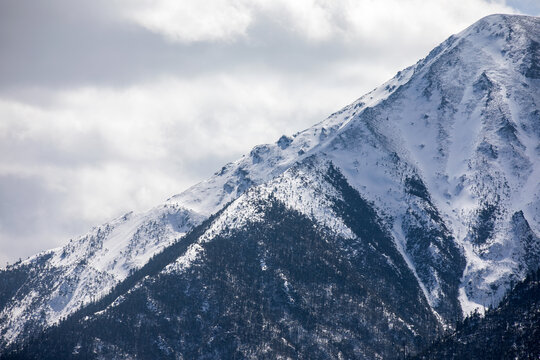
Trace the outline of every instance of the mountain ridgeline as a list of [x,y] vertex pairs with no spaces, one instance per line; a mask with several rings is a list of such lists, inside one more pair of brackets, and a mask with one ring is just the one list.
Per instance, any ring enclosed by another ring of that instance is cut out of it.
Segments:
[[538,335],[538,270],[540,258],[540,18],[492,14],[446,40],[416,64],[399,72],[395,77],[313,127],[270,144],[256,146],[247,156],[228,164],[209,178],[143,214],[126,214],[65,245],[10,266],[0,271],[0,358],[9,359],[199,359],[267,359],[284,358],[334,359],[466,358],[485,346],[491,328],[504,340],[494,358],[534,358],[539,348],[526,338]]

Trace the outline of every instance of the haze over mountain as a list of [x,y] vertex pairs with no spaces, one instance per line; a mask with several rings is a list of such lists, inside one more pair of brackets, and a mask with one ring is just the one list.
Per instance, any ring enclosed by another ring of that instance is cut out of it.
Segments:
[[[471,312],[498,305],[510,288],[539,266],[540,252],[540,19],[526,16],[495,15],[484,18],[441,44],[416,64],[397,73],[394,78],[305,131],[278,139],[276,143],[256,146],[249,154],[217,171],[215,175],[143,214],[128,214],[101,226],[62,247],[42,253],[4,269],[0,275],[0,332],[2,349],[22,348],[18,356],[41,353],[50,356],[110,358],[280,358],[390,358],[418,351]],[[56,327],[49,327],[70,314],[71,318]]]

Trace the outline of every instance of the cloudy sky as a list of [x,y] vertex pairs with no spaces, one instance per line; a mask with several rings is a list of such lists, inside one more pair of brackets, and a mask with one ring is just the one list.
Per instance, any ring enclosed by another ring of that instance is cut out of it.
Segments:
[[302,130],[352,101],[422,57],[437,44],[485,15],[502,12],[540,15],[538,1],[426,0],[155,0],[0,0],[0,265],[61,244],[99,224],[131,210],[143,211],[209,176],[223,164],[240,156],[256,144],[274,142],[279,136]]

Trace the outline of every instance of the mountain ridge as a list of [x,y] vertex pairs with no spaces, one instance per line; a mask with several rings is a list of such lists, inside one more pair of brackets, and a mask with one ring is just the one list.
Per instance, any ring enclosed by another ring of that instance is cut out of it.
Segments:
[[[519,281],[540,262],[540,185],[540,125],[539,104],[540,19],[521,16],[493,15],[482,19],[460,33],[449,38],[416,64],[398,73],[394,78],[312,127],[290,137],[282,136],[276,143],[256,146],[249,155],[225,166],[212,177],[171,198],[145,215],[127,215],[117,220],[117,227],[127,229],[122,236],[114,236],[114,226],[99,228],[98,232],[78,240],[73,259],[68,265],[55,266],[69,255],[70,245],[35,257],[4,271],[7,292],[19,294],[18,303],[32,306],[14,308],[6,298],[0,318],[0,332],[4,346],[56,322],[92,300],[62,286],[72,278],[77,290],[85,281],[79,274],[98,268],[102,280],[90,285],[99,298],[143,266],[153,255],[182,240],[185,234],[217,211],[208,231],[190,245],[166,270],[181,277],[205,256],[204,250],[216,239],[228,239],[234,232],[250,238],[243,230],[266,218],[265,211],[255,211],[262,202],[271,208],[276,200],[295,216],[322,228],[343,247],[337,247],[337,261],[375,235],[347,225],[360,216],[356,209],[337,210],[341,194],[324,173],[334,168],[352,191],[352,198],[360,197],[376,216],[371,218],[396,248],[379,253],[389,257],[399,273],[409,273],[428,305],[425,310],[438,321],[435,328],[451,328],[463,315],[498,304],[513,282]],[[32,303],[32,283],[9,283],[21,268],[33,265],[44,270],[46,280],[53,283],[41,291],[46,301]],[[369,356],[393,349],[367,345],[350,356]],[[359,262],[354,271],[377,271],[374,264]],[[270,233],[280,222],[272,217],[273,224],[257,224]],[[399,334],[411,342],[413,331],[404,327]],[[96,253],[100,261],[78,265]],[[396,327],[396,318],[382,312],[378,319],[391,319]],[[332,325],[342,320],[330,318]],[[45,314],[36,319],[35,312]]]

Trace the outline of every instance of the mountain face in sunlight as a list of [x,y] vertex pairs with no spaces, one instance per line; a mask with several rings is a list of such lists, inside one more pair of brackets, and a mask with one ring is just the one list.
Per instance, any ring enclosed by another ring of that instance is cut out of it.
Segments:
[[307,130],[280,138],[276,143],[256,146],[249,154],[225,166],[208,179],[143,214],[127,214],[57,249],[50,250],[11,266],[0,273],[0,339],[7,358],[30,358],[42,353],[52,358],[164,358],[395,358],[417,352],[471,313],[497,306],[512,287],[540,264],[540,22],[539,18],[493,14],[440,44],[429,55],[371,92]]

